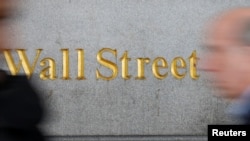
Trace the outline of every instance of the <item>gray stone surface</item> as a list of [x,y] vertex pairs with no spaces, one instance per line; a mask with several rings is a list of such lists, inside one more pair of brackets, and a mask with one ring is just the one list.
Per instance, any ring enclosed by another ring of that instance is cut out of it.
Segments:
[[[34,58],[36,49],[42,48],[43,50],[38,62],[47,56],[55,59],[58,79],[54,80],[39,80],[39,73],[43,67],[37,65],[32,79],[42,91],[42,93],[49,110],[48,117],[42,126],[47,135],[52,136],[116,135],[180,135],[205,136],[207,132],[207,124],[222,124],[234,122],[224,114],[227,103],[214,95],[214,91],[206,85],[207,81],[204,74],[199,70],[200,78],[193,81],[188,74],[181,80],[174,79],[169,70],[169,76],[163,80],[156,79],[152,74],[150,65],[155,57],[163,56],[169,61],[178,56],[187,59],[195,49],[198,56],[202,56],[201,42],[202,29],[206,21],[221,11],[233,7],[250,5],[250,1],[246,0],[235,1],[231,0],[210,1],[205,0],[92,0],[24,0],[22,12],[14,27],[18,27],[19,33],[12,36],[21,41],[16,48],[26,48],[30,61]],[[111,61],[119,63],[119,72],[117,78],[111,81],[97,80],[95,74],[97,67],[107,76],[111,71],[96,62],[96,53],[105,46],[117,50],[117,57],[106,55]],[[77,55],[75,49],[80,48],[85,49],[85,70],[86,80],[76,80],[77,68]],[[62,48],[70,48],[70,72],[71,80],[62,80]],[[145,70],[146,80],[134,80],[137,73],[136,57],[148,57],[152,60]],[[129,71],[132,76],[128,81],[121,78],[121,65],[119,59],[126,49],[131,59]],[[4,61],[2,67],[8,69]],[[71,140],[67,138],[63,140]]]
[[206,136],[150,136],[144,135],[146,136],[78,136],[56,137],[47,137],[48,141],[206,141],[208,140]]

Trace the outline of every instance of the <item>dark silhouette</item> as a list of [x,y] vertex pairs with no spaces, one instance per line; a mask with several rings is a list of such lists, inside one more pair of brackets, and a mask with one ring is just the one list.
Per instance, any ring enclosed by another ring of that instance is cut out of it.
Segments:
[[[10,75],[4,71],[0,69],[0,141],[45,141],[43,134],[38,126],[41,122],[43,118],[44,112],[44,108],[38,92],[33,85],[31,85],[29,79],[24,75],[18,75],[14,76]],[[19,0],[0,0],[0,52],[8,48],[12,47],[7,40],[10,36],[10,32],[7,27],[9,26],[9,19],[14,18],[14,13],[17,8]]]
[[29,82],[26,76],[20,76],[22,75],[15,76],[7,75],[4,71],[0,71],[1,78],[0,93],[0,141],[45,141],[41,131],[39,130],[38,125],[42,119],[44,111],[43,107],[38,94]]

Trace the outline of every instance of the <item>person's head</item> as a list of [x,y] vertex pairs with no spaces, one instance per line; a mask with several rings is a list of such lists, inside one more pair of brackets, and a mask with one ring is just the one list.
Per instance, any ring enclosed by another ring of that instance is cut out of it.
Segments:
[[17,11],[18,5],[20,0],[0,0],[0,52],[3,49],[9,48],[10,45],[7,42],[7,41],[9,38],[11,33],[10,32],[8,28],[10,19],[14,16],[16,11]]
[[8,17],[11,16],[16,9],[18,5],[18,2],[21,0],[0,0],[0,18]]
[[222,13],[214,20],[207,26],[205,40],[204,44],[208,49],[203,59],[202,69],[210,74],[212,78],[212,84],[217,88],[223,91],[221,96],[226,98],[235,99],[239,97],[247,87],[250,87],[250,8],[237,8],[226,11]]

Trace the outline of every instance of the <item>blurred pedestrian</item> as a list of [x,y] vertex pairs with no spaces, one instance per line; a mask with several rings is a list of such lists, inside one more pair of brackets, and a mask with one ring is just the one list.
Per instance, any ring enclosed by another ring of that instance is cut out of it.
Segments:
[[[8,74],[6,71],[0,70],[0,141],[44,141],[44,137],[38,126],[42,119],[43,119],[44,111],[41,100],[35,88],[31,85],[26,76],[19,75],[13,76]],[[8,40],[10,39],[10,31],[8,27],[9,25],[9,19],[13,18],[14,13],[18,5],[19,0],[0,0],[0,53],[5,49],[11,48]]]
[[205,53],[205,57],[201,59],[203,63],[202,64],[201,68],[209,74],[212,79],[212,85],[219,90],[219,96],[228,100],[230,100],[229,114],[234,116],[241,120],[243,124],[250,124],[250,8],[245,7],[241,8],[237,8],[228,10],[221,13],[210,22],[206,28],[205,37],[204,43],[207,49]]

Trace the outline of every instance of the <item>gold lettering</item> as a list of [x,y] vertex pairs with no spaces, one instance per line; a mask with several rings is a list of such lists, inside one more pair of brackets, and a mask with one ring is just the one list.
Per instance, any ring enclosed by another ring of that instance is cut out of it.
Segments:
[[96,71],[96,78],[99,79],[107,80],[111,80],[116,78],[118,74],[118,69],[117,65],[109,60],[108,60],[104,58],[103,57],[103,53],[108,52],[112,54],[116,57],[117,57],[117,52],[114,48],[114,50],[109,48],[104,48],[100,50],[97,55],[97,61],[102,65],[112,70],[112,72],[113,72],[111,76],[106,76],[102,75],[98,69]]
[[12,75],[17,75],[19,73],[21,66],[22,66],[27,77],[30,78],[34,71],[34,69],[37,63],[39,57],[42,50],[43,49],[37,49],[36,51],[36,55],[34,61],[32,65],[29,62],[26,54],[26,50],[24,49],[16,49],[17,52],[19,57],[19,61],[17,65],[15,63],[13,58],[11,54],[11,50],[5,50],[3,51],[5,58],[6,61],[10,71]]
[[193,52],[189,58],[190,64],[190,75],[192,79],[196,80],[200,77],[199,76],[197,73],[197,59],[198,59],[196,55],[196,51],[193,51]]
[[86,79],[84,73],[85,72],[84,69],[84,50],[82,49],[75,49],[77,50],[78,58],[78,69],[77,78],[78,80],[82,80]]
[[46,65],[48,61],[48,63],[49,65],[43,69],[40,73],[40,77],[42,80],[46,80],[49,79],[53,80],[57,78],[56,73],[56,64],[54,59],[50,58],[45,58],[40,61],[40,66],[42,66],[42,67]]
[[[168,77],[171,73],[175,79],[183,79],[187,74],[189,70],[190,76],[193,80],[197,80],[200,76],[197,69],[198,57],[195,49],[185,61],[182,57],[175,57],[172,61],[170,65],[164,57],[157,57],[153,59],[151,65],[151,58],[145,57],[140,57],[136,58],[137,68],[137,72],[134,76],[136,80],[142,80],[146,79],[145,69],[150,69],[147,67],[151,67],[153,76],[157,79],[162,80]],[[132,59],[128,51],[125,51],[119,59],[118,62],[117,50],[109,48],[103,48],[98,51],[97,56],[97,62],[101,65],[95,70],[96,75],[96,79],[101,79],[109,81],[117,78],[119,71],[121,71],[121,78],[125,80],[129,80],[133,76],[130,69],[130,65]],[[36,54],[31,58],[27,55],[26,49],[14,49],[15,55],[12,49],[4,49],[3,53],[5,60],[12,75],[16,75],[24,70],[25,75],[30,78],[34,72],[41,53],[44,49],[36,49]],[[40,79],[45,80],[53,80],[57,78],[56,61],[52,58],[47,58],[41,59],[40,64],[42,68],[40,72]],[[74,79],[81,80],[85,80],[85,50],[80,48],[76,48],[77,58],[77,73]],[[71,79],[70,66],[70,51],[67,47],[60,50],[62,54],[62,75],[61,79],[66,80]],[[121,70],[118,70],[120,66],[118,68],[118,63],[121,63]],[[107,57],[112,57],[113,61]],[[189,60],[189,68],[187,68],[188,62]],[[105,69],[111,72],[110,73],[105,71]],[[30,59],[33,59],[32,62]]]
[[177,57],[173,59],[171,66],[171,70],[172,74],[175,78],[180,79],[184,78],[186,74],[186,71],[182,74],[179,73],[177,69],[185,69],[186,67],[186,63],[184,59],[180,57]]
[[145,63],[149,63],[150,61],[150,59],[148,58],[137,58],[137,64],[138,72],[138,76],[136,78],[137,80],[141,80],[145,79],[145,74],[144,73],[145,67]]
[[129,75],[128,70],[128,61],[131,61],[131,58],[128,58],[128,53],[126,50],[125,52],[121,58],[120,59],[120,60],[122,64],[122,78],[123,78],[127,80],[131,78],[131,75]]
[[62,79],[67,80],[71,79],[69,75],[69,50],[67,49],[61,49],[63,57],[63,74]]
[[[156,57],[158,58],[154,59],[152,66],[152,70],[154,75],[157,79],[161,79],[161,80],[167,77],[168,73],[167,72],[163,74],[162,75],[159,71],[159,69],[163,68],[167,68],[168,66],[167,61],[162,57]],[[161,63],[160,65],[158,64]]]

